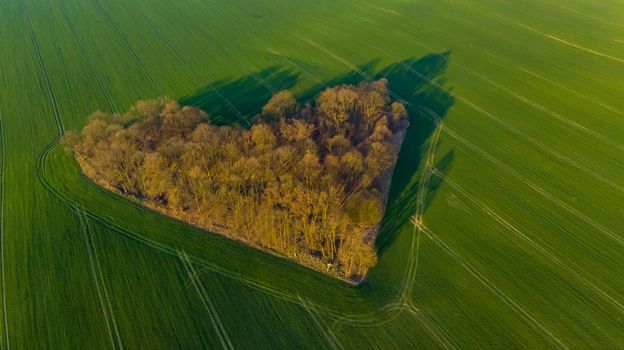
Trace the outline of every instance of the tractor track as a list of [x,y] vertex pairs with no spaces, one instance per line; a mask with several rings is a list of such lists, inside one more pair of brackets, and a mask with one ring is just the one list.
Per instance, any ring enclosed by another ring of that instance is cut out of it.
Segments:
[[163,90],[160,87],[155,81],[149,73],[141,60],[132,47],[127,37],[119,28],[115,23],[113,19],[110,15],[102,5],[99,0],[93,0],[99,12],[104,15],[108,22],[114,29],[118,35],[122,40],[127,49],[139,67],[142,72],[149,81],[162,97],[164,94]]
[[74,24],[71,20],[67,13],[66,9],[61,0],[57,0],[60,9],[74,37],[79,45],[81,52],[86,60],[92,73],[104,95],[108,105],[111,111],[118,114],[119,111],[115,104],[111,95],[110,94],[110,88],[106,86],[102,77],[98,72],[94,63],[86,48],[86,46],[83,41],[80,37],[76,28]]
[[[188,69],[197,79],[201,84],[207,81],[206,77],[200,74],[190,62],[171,41],[161,29],[158,25],[153,22],[142,12],[141,13],[144,18],[152,27],[156,33],[160,36],[170,49],[184,64]],[[226,103],[228,107],[236,116],[240,121],[244,122],[247,127],[251,126],[251,124],[234,105],[223,93],[213,86],[210,86],[211,91],[215,93]]]

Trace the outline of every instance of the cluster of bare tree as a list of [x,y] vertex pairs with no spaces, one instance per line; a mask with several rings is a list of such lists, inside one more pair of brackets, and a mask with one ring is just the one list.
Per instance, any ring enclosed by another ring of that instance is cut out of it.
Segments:
[[314,105],[299,106],[287,90],[273,95],[251,128],[212,125],[203,111],[189,106],[181,107],[176,101],[165,98],[139,102],[124,114],[93,113],[83,131],[66,134],[65,142],[77,157],[85,174],[99,184],[136,198],[149,207],[200,226],[289,257],[309,266],[345,277],[357,278],[376,262],[373,240],[384,208],[392,171],[408,121],[404,106],[398,102],[390,103],[385,79],[356,86],[344,85],[328,89],[321,93]]

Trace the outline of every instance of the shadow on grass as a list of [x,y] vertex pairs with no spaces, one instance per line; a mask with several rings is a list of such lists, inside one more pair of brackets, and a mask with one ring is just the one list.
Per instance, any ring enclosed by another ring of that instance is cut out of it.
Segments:
[[292,88],[298,80],[299,74],[274,66],[235,80],[219,80],[201,89],[191,96],[180,99],[180,104],[194,106],[203,110],[209,114],[211,122],[217,125],[235,124],[240,122],[237,116],[237,111],[248,120],[259,112],[273,94],[272,88],[275,92]]
[[[417,197],[420,175],[424,167],[423,161],[429,147],[429,140],[435,129],[435,124],[430,118],[420,112],[421,108],[425,107],[431,109],[442,119],[446,116],[455,101],[448,88],[444,87],[445,83],[443,75],[448,64],[450,52],[438,54],[431,54],[418,59],[410,59],[391,66],[379,73],[376,77],[386,77],[393,92],[409,103],[408,110],[411,123],[402,146],[393,176],[386,213],[382,222],[376,244],[380,256],[394,241],[400,231],[400,227],[405,224],[416,211]],[[434,167],[443,174],[447,174],[451,167],[454,155],[452,150],[439,159],[434,158]],[[428,185],[424,211],[431,204],[441,181],[439,177],[432,177]]]
[[[435,125],[431,119],[420,112],[422,107],[426,107],[435,112],[440,118],[444,118],[454,103],[454,98],[444,86],[445,82],[443,75],[448,64],[450,52],[431,54],[417,59],[408,59],[378,70],[379,60],[371,60],[357,67],[357,69],[335,77],[308,89],[297,97],[300,102],[312,102],[320,92],[326,88],[342,84],[356,84],[370,77],[375,79],[387,78],[391,92],[408,103],[407,108],[410,118],[410,126],[405,137],[394,173],[385,215],[377,238],[376,245],[380,256],[391,246],[405,224],[416,211],[416,200],[423,163]],[[239,123],[230,103],[249,121],[258,113],[274,92],[291,88],[298,82],[299,74],[291,70],[274,66],[238,79],[217,81],[201,89],[193,95],[180,99],[181,104],[199,107],[209,113],[212,122],[219,125]],[[434,164],[443,175],[449,171],[454,157],[454,152],[450,151]],[[438,177],[432,177],[429,183],[425,206],[430,206],[441,181]]]

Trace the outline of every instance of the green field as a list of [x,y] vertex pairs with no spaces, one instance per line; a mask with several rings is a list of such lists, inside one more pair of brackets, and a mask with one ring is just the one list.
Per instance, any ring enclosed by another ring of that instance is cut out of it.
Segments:
[[[3,349],[28,349],[367,348],[624,348],[624,21],[624,3],[619,0],[524,0],[459,0],[451,1],[351,0],[235,1],[11,0],[0,2],[1,292],[0,343]],[[82,127],[93,110],[124,111],[137,100],[164,95],[204,108],[220,123],[232,123],[253,116],[275,91],[290,89],[303,101],[327,86],[373,79],[387,77],[393,97],[407,101],[412,121],[394,175],[390,199],[377,244],[381,258],[364,283],[357,287],[153,213],[88,181],[57,143],[62,132]]]

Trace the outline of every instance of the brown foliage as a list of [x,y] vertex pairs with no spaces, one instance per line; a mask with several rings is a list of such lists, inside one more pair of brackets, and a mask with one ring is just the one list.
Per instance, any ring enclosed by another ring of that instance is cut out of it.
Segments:
[[402,134],[407,125],[405,108],[399,102],[389,103],[385,80],[355,86],[345,85],[331,88],[321,93],[314,108],[308,104],[301,109],[288,91],[277,93],[262,110],[262,121],[247,129],[236,126],[217,126],[208,124],[205,112],[192,107],[182,107],[175,101],[165,98],[138,102],[124,115],[109,115],[99,112],[93,114],[79,136],[71,133],[65,140],[66,146],[73,149],[85,173],[98,183],[137,198],[149,207],[200,226],[292,258],[306,265],[345,277],[362,276],[376,261],[371,234],[381,219],[392,166],[396,159]]
[[289,118],[295,115],[297,108],[297,103],[293,95],[288,91],[282,91],[275,94],[267,103],[262,110],[262,114],[266,121],[269,122],[274,121],[280,118]]

